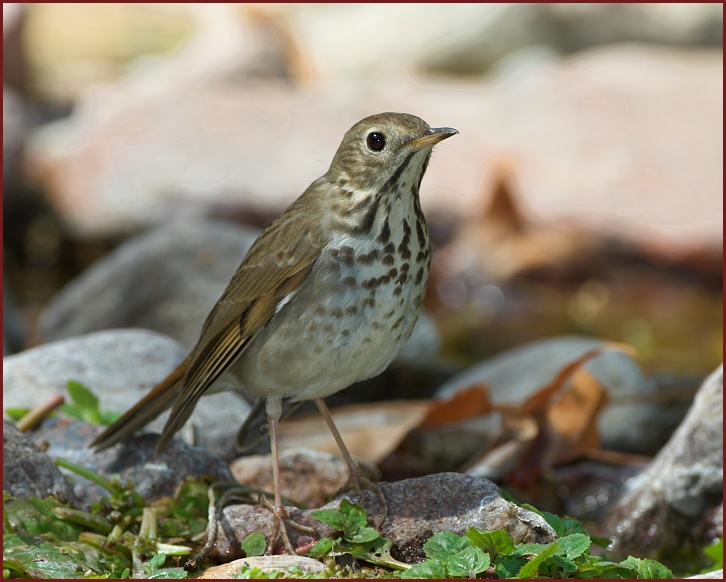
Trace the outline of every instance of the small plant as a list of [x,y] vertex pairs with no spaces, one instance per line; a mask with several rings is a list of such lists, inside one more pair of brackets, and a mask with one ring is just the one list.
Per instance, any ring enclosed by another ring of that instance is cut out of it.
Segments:
[[339,510],[319,510],[312,513],[314,518],[333,527],[342,534],[337,538],[324,537],[310,550],[309,556],[315,558],[321,558],[327,555],[333,556],[347,553],[358,559],[377,565],[399,570],[405,570],[411,566],[397,560],[390,555],[391,541],[382,538],[376,529],[368,525],[366,512],[363,507],[351,503],[346,499],[342,499]]
[[368,525],[365,509],[343,499],[339,510],[318,510],[312,516],[341,532],[339,537],[322,539],[310,550],[310,556],[319,558],[347,553],[358,559],[389,568],[402,571],[400,577],[427,579],[488,577],[493,578],[673,578],[670,570],[657,561],[631,557],[619,563],[589,555],[592,545],[607,546],[607,540],[589,537],[578,520],[560,517],[530,508],[543,516],[558,533],[558,539],[546,544],[515,544],[505,530],[486,531],[471,527],[463,537],[450,532],[438,532],[423,545],[427,559],[419,564],[409,565],[390,557],[391,542],[382,538],[379,533]]

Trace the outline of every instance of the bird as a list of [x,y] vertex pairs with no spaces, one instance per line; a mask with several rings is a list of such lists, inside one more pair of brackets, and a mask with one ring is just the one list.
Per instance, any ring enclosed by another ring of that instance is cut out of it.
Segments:
[[326,173],[314,181],[254,242],[202,326],[199,340],[179,366],[89,445],[100,450],[122,442],[170,407],[171,412],[154,450],[157,455],[189,418],[200,396],[236,385],[263,400],[271,446],[274,491],[272,540],[268,541],[268,552],[280,533],[287,550],[294,554],[286,532],[287,513],[282,501],[279,476],[278,429],[283,401],[314,401],[337,442],[349,471],[348,486],[373,488],[381,500],[385,518],[387,508],[381,488],[364,478],[350,455],[323,399],[357,382],[378,375],[392,362],[411,334],[422,307],[431,257],[428,231],[419,198],[419,189],[435,145],[459,132],[451,127],[432,128],[422,119],[412,114],[387,112],[366,117],[353,125],[345,134]]

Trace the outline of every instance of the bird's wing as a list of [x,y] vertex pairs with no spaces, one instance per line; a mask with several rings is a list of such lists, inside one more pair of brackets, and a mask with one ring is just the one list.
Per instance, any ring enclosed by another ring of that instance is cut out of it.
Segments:
[[258,332],[269,322],[280,304],[286,301],[307,279],[321,253],[322,245],[304,225],[298,212],[291,212],[293,206],[265,230],[253,245],[205,322],[200,338],[190,356],[189,365],[179,394],[156,448],[160,451],[189,417],[197,401],[212,384],[220,377],[245,350]]

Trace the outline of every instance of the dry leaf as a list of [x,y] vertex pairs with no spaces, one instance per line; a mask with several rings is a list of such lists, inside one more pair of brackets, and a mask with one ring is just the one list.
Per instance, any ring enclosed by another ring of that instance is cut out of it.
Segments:
[[[387,401],[383,402],[352,405],[331,410],[335,424],[351,454],[377,464],[397,448],[402,439],[425,418],[433,404],[429,401]],[[318,411],[297,415],[279,425],[280,450],[298,448],[302,442],[308,448],[335,454],[339,454],[339,449]]]
[[477,385],[459,391],[449,399],[432,403],[432,407],[427,415],[420,425],[419,428],[431,428],[470,418],[487,414],[494,409],[488,398],[488,388],[483,385]]

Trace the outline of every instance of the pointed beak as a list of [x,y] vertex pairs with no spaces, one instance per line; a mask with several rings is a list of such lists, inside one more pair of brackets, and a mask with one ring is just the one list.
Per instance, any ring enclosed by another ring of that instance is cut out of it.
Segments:
[[424,148],[433,146],[441,141],[459,133],[456,129],[445,127],[440,128],[433,128],[429,129],[428,134],[423,137],[413,140],[406,145],[415,150],[419,150]]

